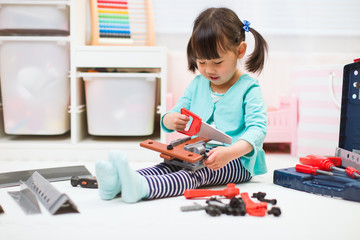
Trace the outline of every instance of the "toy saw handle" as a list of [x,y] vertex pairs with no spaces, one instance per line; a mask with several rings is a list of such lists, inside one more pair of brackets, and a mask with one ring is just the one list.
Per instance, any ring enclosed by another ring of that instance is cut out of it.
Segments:
[[200,131],[200,128],[202,123],[202,119],[198,116],[190,111],[184,108],[181,109],[181,114],[183,114],[187,116],[192,117],[192,122],[188,130],[178,131],[179,132],[189,136],[193,136],[194,135]]

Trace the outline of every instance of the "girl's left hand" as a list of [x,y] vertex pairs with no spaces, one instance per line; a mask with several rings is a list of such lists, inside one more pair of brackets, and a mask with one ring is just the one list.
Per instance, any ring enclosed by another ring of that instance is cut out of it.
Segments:
[[208,158],[204,161],[204,165],[209,168],[215,171],[220,169],[223,167],[233,159],[229,147],[220,146],[210,150],[208,153]]
[[245,140],[238,140],[236,143],[228,147],[223,146],[219,146],[210,150],[208,154],[208,158],[204,161],[204,165],[209,168],[215,171],[223,167],[231,161],[244,155],[253,151],[253,148],[251,144]]

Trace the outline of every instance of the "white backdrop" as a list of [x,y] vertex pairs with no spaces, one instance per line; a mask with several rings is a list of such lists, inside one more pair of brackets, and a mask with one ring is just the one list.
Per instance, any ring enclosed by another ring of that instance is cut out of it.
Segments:
[[[169,0],[153,0],[155,20],[156,40],[157,45],[167,46],[169,50],[168,72],[169,76],[168,90],[175,96],[175,100],[181,95],[183,90],[193,75],[187,71],[186,54],[186,47],[192,28],[192,24],[197,15],[205,8],[225,6],[234,10],[242,20],[245,19],[251,21],[251,26],[260,32],[269,43],[269,55],[263,73],[258,77],[263,88],[264,95],[269,105],[277,105],[280,96],[291,94],[293,82],[291,75],[294,70],[307,66],[312,67],[337,64],[344,65],[360,57],[360,20],[359,16],[360,10],[360,0],[346,0],[342,1],[330,0],[294,0],[290,1],[284,0],[186,0],[179,1]],[[252,52],[253,42],[252,35],[247,33],[248,53]]]

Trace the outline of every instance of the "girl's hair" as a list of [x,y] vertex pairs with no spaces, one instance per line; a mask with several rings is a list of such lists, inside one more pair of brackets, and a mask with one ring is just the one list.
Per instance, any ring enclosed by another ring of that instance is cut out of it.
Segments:
[[[192,35],[188,43],[187,49],[188,69],[194,73],[197,68],[196,59],[214,59],[220,57],[219,53],[224,53],[227,51],[234,51],[238,47],[241,42],[245,41],[245,35],[244,24],[238,17],[235,12],[227,8],[209,8],[202,12],[195,20]],[[253,53],[251,53],[245,63],[246,69],[251,72],[259,72],[263,69],[265,58],[268,48],[266,41],[257,31],[250,27],[249,30],[253,35],[255,40],[255,45]]]

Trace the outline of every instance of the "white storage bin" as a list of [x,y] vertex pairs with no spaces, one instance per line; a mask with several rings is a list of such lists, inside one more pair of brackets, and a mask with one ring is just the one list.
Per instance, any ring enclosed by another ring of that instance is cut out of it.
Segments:
[[0,4],[0,29],[37,29],[58,30],[69,31],[69,8],[65,5],[37,5],[15,4]]
[[159,74],[149,73],[80,73],[85,81],[85,89],[88,129],[89,134],[101,136],[142,136],[151,135],[154,130],[155,107],[156,85],[156,78]]
[[1,89],[2,93],[4,120],[4,126],[6,134],[25,135],[57,135],[65,133],[69,130],[69,115],[68,110],[70,99],[70,85],[68,76],[69,68],[69,46],[67,43],[54,41],[18,40],[7,41],[4,40],[0,46]]

